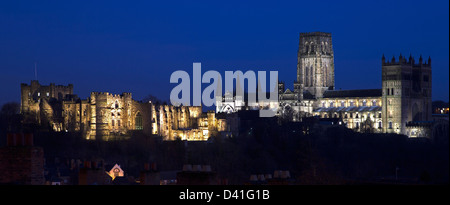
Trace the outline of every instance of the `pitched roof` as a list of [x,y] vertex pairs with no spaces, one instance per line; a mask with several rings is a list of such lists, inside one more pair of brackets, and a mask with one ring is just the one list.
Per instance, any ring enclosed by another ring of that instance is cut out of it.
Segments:
[[359,90],[328,90],[323,93],[323,98],[334,98],[353,97],[381,97],[382,95],[382,90],[380,89],[363,89]]

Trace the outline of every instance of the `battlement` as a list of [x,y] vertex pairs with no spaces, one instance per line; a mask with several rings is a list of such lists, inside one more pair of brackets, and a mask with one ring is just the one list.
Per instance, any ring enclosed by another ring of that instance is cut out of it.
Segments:
[[331,37],[331,33],[323,32],[307,32],[305,33],[300,33],[300,37],[314,37],[318,36],[327,37]]
[[56,88],[64,88],[62,89],[66,88],[71,89],[73,88],[73,84],[68,84],[67,86],[65,85],[55,85],[54,83],[50,83],[50,86],[52,86]]
[[40,84],[38,80],[31,80],[31,83],[29,84],[25,83],[21,83],[21,86],[31,86],[33,85],[39,87],[51,87],[58,88],[69,89],[73,89],[73,84],[63,85],[55,85],[55,83],[51,83],[47,86],[43,85]]
[[400,55],[397,61],[396,60],[394,56],[392,57],[391,61],[387,60],[387,62],[383,53],[382,60],[382,66],[401,65],[410,65],[416,67],[431,67],[431,57],[429,57],[427,61],[424,62],[422,56],[423,55],[420,55],[418,63],[416,63],[414,58],[410,55],[408,59],[400,54]]
[[100,95],[112,97],[116,98],[118,97],[120,98],[130,96],[131,98],[132,93],[126,92],[125,92],[121,94],[115,94],[107,92],[91,92],[91,95]]

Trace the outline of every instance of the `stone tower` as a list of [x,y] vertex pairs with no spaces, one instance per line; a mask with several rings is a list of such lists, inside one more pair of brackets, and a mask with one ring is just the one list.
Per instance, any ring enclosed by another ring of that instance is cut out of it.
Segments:
[[317,98],[322,97],[323,92],[328,89],[333,90],[334,88],[334,57],[332,43],[331,33],[317,32],[312,32],[310,33],[300,33],[300,37],[298,53],[297,76],[297,82],[298,86],[297,90],[301,96],[303,91],[308,91]]
[[382,60],[382,113],[383,131],[389,133],[408,134],[407,125],[411,122],[422,122],[431,121],[431,86],[432,82],[431,73],[431,58],[428,59],[428,62],[424,62],[421,55],[417,64],[411,56],[407,59],[400,54],[398,61],[397,62],[394,56],[389,63],[383,55]]

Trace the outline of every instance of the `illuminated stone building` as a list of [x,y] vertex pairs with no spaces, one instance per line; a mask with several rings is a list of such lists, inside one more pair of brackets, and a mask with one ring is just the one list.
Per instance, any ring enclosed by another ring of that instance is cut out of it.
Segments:
[[128,132],[134,130],[140,130],[144,133],[149,135],[153,134],[162,136],[164,140],[173,140],[177,138],[184,140],[207,140],[211,133],[224,131],[226,126],[226,119],[217,119],[215,112],[202,113],[202,107],[188,106],[158,105],[151,102],[141,102],[133,100],[131,93],[113,94],[106,92],[91,92],[90,98],[82,99],[73,94],[73,85],[65,86],[50,84],[50,86],[41,86],[38,81],[32,81],[31,85],[21,84],[21,112],[25,117],[24,123],[37,123],[54,131],[81,132],[88,139],[100,139],[105,140],[120,139],[128,136]]
[[[278,108],[277,115],[281,116],[289,114],[293,121],[300,121],[302,117],[315,116],[322,118],[338,118],[343,125],[357,131],[363,131],[404,134],[410,137],[430,137],[432,123],[431,112],[431,85],[432,81],[431,72],[431,58],[424,62],[421,55],[417,63],[411,56],[407,59],[401,55],[398,60],[393,57],[389,63],[383,55],[381,62],[382,85],[380,89],[335,90],[334,76],[334,53],[332,45],[331,33],[317,32],[311,33],[300,33],[299,47],[298,51],[297,76],[293,90],[285,89],[285,83],[280,81],[277,86],[278,94],[278,105],[270,105]],[[241,110],[260,109],[260,105],[249,106],[241,99],[232,99],[235,101],[225,103],[226,98],[232,98],[233,94],[226,92],[225,96],[221,99],[223,103],[217,105],[216,112],[232,113]]]

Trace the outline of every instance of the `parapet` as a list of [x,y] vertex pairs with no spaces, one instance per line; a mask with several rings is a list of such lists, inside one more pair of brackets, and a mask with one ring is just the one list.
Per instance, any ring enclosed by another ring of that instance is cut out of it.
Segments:
[[305,37],[320,36],[327,37],[331,37],[331,33],[323,32],[307,32],[305,33],[300,33],[300,37]]
[[417,67],[421,66],[424,67],[431,67],[431,57],[429,57],[427,61],[423,62],[423,60],[422,55],[420,55],[418,63],[416,63],[414,58],[410,55],[408,59],[407,59],[400,54],[398,60],[393,56],[390,62],[388,59],[387,62],[383,53],[382,60],[382,64],[383,66],[398,65],[409,65]]

